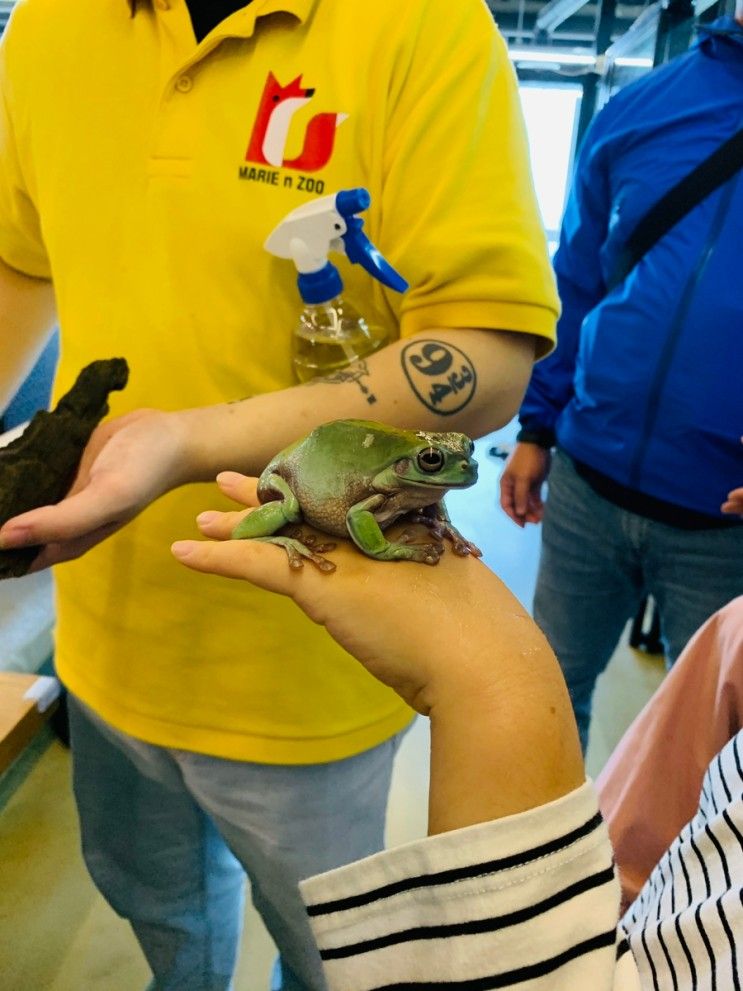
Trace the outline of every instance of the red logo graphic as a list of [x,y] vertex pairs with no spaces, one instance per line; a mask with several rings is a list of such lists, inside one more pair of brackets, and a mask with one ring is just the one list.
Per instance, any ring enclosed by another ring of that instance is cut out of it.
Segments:
[[301,75],[286,86],[281,86],[273,73],[269,73],[258,110],[246,156],[246,161],[307,172],[319,171],[328,163],[333,153],[336,129],[349,115],[341,113],[321,113],[314,116],[307,125],[302,153],[297,157],[286,161],[284,155],[292,119],[299,109],[308,103],[315,93],[314,89],[301,87]]

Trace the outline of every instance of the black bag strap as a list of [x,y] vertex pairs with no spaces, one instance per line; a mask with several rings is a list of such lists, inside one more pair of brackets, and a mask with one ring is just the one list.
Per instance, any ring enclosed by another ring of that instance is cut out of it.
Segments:
[[743,128],[728,138],[720,147],[666,193],[640,220],[620,252],[608,285],[609,291],[621,283],[640,260],[664,235],[705,198],[736,174],[743,165]]

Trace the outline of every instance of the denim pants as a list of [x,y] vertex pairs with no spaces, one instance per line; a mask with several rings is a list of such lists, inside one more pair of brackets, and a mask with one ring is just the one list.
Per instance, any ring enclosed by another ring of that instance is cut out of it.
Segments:
[[683,531],[619,508],[597,494],[577,473],[569,457],[558,450],[551,469],[542,532],[542,548],[534,604],[534,618],[547,637],[560,662],[570,692],[584,751],[587,746],[592,697],[597,677],[605,669],[628,620],[635,614],[644,596],[650,593],[658,606],[668,666],[673,663],[698,627],[731,599],[743,593],[743,527]]
[[281,991],[322,991],[325,987],[321,964],[298,890],[298,880],[372,854],[383,847],[386,807],[393,760],[402,734],[360,755],[327,764],[279,766],[233,761],[143,743],[112,728],[74,697],[69,702],[73,758],[73,784],[80,817],[84,860],[98,889],[115,910],[130,923],[153,972],[155,991],[229,991],[241,934],[246,871],[250,879],[252,899],[279,950]]

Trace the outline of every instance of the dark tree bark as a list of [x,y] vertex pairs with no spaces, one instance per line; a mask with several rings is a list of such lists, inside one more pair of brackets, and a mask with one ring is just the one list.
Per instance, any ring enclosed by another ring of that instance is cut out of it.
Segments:
[[[94,429],[109,410],[107,399],[110,392],[123,389],[128,381],[128,365],[122,357],[92,362],[82,370],[71,390],[63,396],[52,412],[42,411],[36,413],[23,434],[0,451],[0,525],[18,514],[46,505],[57,503],[66,495],[75,479],[83,452]],[[0,551],[0,579],[20,576],[26,573],[41,548],[37,546],[15,550]]]

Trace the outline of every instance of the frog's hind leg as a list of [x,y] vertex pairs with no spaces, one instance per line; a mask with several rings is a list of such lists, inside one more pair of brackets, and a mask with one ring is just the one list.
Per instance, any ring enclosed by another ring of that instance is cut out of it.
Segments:
[[319,554],[322,554],[334,550],[337,546],[336,542],[328,541],[322,537],[313,535],[312,533],[303,531],[301,526],[287,527],[283,536],[298,540],[307,547]]
[[308,559],[322,572],[333,572],[337,566],[320,555],[319,550],[330,550],[334,545],[316,544],[314,538],[304,538],[301,533],[290,536],[278,535],[278,531],[287,525],[296,523],[302,519],[300,504],[286,480],[276,474],[271,474],[266,481],[266,487],[279,494],[281,498],[267,502],[251,512],[235,527],[231,535],[233,539],[251,539],[283,546],[288,555],[290,567],[295,570],[302,568],[304,559]]
[[231,539],[253,539],[267,537],[275,533],[287,524],[298,522],[301,518],[301,509],[297,499],[287,482],[280,475],[272,474],[267,480],[272,490],[276,491],[281,497],[263,504],[243,518],[232,531]]
[[275,536],[253,538],[259,542],[272,543],[283,547],[288,554],[290,568],[297,571],[303,567],[303,559],[309,560],[322,572],[329,573],[336,570],[336,565],[313,550],[297,538],[279,535]]

